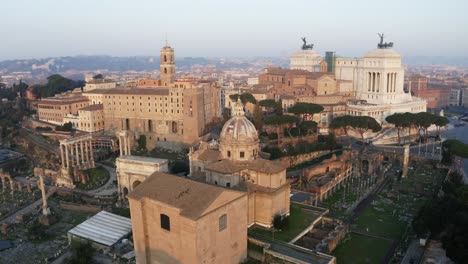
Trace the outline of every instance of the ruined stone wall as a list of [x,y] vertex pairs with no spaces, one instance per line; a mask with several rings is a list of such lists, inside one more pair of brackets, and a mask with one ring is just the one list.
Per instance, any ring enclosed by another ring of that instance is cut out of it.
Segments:
[[333,239],[328,242],[327,247],[327,252],[325,253],[331,253],[339,244],[344,238],[348,232],[349,228],[349,225],[345,224],[344,228],[340,229],[337,234],[333,237]]
[[278,159],[281,162],[287,162],[291,168],[292,167],[302,163],[310,161],[313,159],[326,154],[330,153],[330,151],[316,151],[318,152],[313,152],[304,154],[294,155],[296,156],[285,157]]
[[101,211],[102,210],[100,206],[88,205],[72,203],[70,202],[60,201],[59,204],[62,209],[74,211],[86,212],[93,213],[97,213]]

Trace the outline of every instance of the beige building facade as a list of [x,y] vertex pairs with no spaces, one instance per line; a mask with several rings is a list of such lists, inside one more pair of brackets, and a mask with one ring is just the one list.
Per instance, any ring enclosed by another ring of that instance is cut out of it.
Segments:
[[114,88],[116,87],[116,83],[114,80],[108,79],[93,79],[88,81],[87,80],[86,84],[83,89],[85,91],[90,91],[96,89],[109,89]]
[[78,110],[78,129],[82,131],[91,132],[95,132],[100,131],[104,129],[104,113],[102,104],[92,104]]
[[129,194],[129,198],[136,259],[138,264],[155,263],[162,263],[166,264],[175,263],[240,263],[247,258],[247,216],[246,211],[248,200],[246,193],[206,184],[175,176],[156,172],[142,184]]
[[39,120],[51,123],[58,125],[63,125],[64,119],[67,115],[78,115],[78,110],[89,105],[89,102],[87,98],[82,96],[81,93],[67,93],[54,97],[48,98],[38,101],[37,108],[38,106],[37,112]]

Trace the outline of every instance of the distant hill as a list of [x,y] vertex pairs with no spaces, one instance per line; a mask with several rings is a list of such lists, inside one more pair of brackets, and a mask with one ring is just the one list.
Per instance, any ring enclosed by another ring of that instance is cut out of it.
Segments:
[[458,57],[448,56],[403,56],[403,64],[410,65],[440,65],[455,66],[468,67],[468,57],[464,57],[462,56]]
[[[159,56],[116,57],[110,56],[75,56],[73,57],[64,57],[21,60],[9,60],[0,62],[0,71],[5,73],[30,71],[34,74],[39,73],[58,73],[70,70],[87,71],[105,70],[122,72],[125,71],[150,71],[159,69]],[[210,64],[215,65],[219,68],[248,67],[258,59],[229,59],[192,57],[186,57],[184,58],[176,58],[177,68],[182,69],[196,64],[205,65]],[[277,58],[260,58],[257,60],[270,60],[274,64],[284,64],[284,60]]]

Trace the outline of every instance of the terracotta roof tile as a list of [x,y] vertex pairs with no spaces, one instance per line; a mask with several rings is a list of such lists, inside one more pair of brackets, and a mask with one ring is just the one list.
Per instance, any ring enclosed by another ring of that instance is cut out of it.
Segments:
[[90,111],[103,110],[103,104],[91,104],[93,105],[89,105],[78,110]]
[[217,161],[221,159],[222,158],[221,153],[220,151],[209,149],[204,149],[206,150],[202,150],[201,153],[198,158],[201,160],[206,161]]
[[148,88],[124,87],[118,87],[120,88],[100,89],[92,89],[94,90],[83,92],[86,94],[96,94],[117,95],[121,94],[142,95],[169,95],[169,89],[166,87],[152,87]]
[[133,200],[140,200],[144,198],[156,201],[179,209],[181,215],[190,219],[195,220],[214,210],[248,194],[237,191],[199,182],[182,177],[159,172],[156,172],[147,179],[131,192],[128,197]]
[[255,159],[257,160],[242,162],[234,162],[230,160],[221,160],[221,161],[209,164],[205,169],[218,172],[225,174],[231,173],[235,173],[244,170],[251,170],[260,172],[265,173],[277,173],[282,171],[286,169],[287,165],[279,162],[267,160],[260,158]]

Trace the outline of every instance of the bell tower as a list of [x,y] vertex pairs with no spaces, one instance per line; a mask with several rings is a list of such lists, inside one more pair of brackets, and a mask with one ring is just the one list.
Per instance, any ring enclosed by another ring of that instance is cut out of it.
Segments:
[[163,47],[160,52],[160,73],[161,85],[166,87],[169,86],[175,82],[175,66],[174,49],[166,44],[167,45]]

